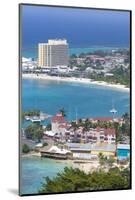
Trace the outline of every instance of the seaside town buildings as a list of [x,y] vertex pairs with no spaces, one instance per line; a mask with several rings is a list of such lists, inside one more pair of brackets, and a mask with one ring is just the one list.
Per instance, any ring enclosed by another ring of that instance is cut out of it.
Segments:
[[39,43],[38,46],[38,66],[43,68],[44,67],[48,67],[63,66],[67,66],[68,64],[68,45],[67,40],[63,39],[57,39],[53,40],[49,39],[48,42],[49,43]]
[[[88,78],[92,80],[105,80],[110,78],[110,82],[114,82],[117,78],[116,74],[120,71],[128,73],[130,66],[129,49],[121,49],[103,50],[98,50],[93,52],[83,53],[83,51],[78,54],[76,53],[71,55],[70,53],[68,44],[66,39],[48,39],[48,43],[38,43],[38,53],[37,58],[28,58],[22,57],[22,70],[23,74],[31,73],[37,75],[42,74],[51,76],[68,77]],[[122,80],[122,84],[126,82]]]
[[[64,144],[65,149],[62,148],[62,146],[58,148],[54,147],[54,146],[46,151],[47,150],[42,150],[41,153],[42,156],[45,157],[64,159],[69,159],[67,158],[76,159],[97,160],[100,153],[101,153],[105,156],[110,157],[110,156],[117,157],[118,160],[121,160],[129,158],[130,154],[130,149],[129,144],[117,144],[116,139],[116,130],[113,128],[102,128],[98,127],[94,128],[90,128],[86,130],[81,126],[76,127],[78,128],[74,128],[71,123],[67,122],[63,116],[62,113],[57,113],[56,115],[51,118],[51,127],[52,127],[50,131],[46,131],[45,130],[44,135],[46,139],[48,138],[53,140],[53,141],[57,143]],[[90,123],[91,122],[96,123],[97,121],[106,122],[113,122],[113,118],[109,117],[100,117],[91,119],[93,118],[88,119]],[[118,118],[119,119],[114,119],[121,124],[123,121],[122,119]]]
[[[96,74],[97,76],[98,74],[102,77],[110,78],[114,76],[113,70],[121,68],[124,70],[129,68],[129,61],[125,62],[126,58],[128,61],[128,55],[125,55],[124,52],[120,54],[116,53],[115,51],[109,55],[105,54],[104,56],[96,54],[96,52],[91,55],[84,54],[83,56],[77,55],[73,58],[70,57],[70,63],[68,57],[68,44],[66,40],[48,40],[48,43],[40,43],[38,46],[38,59],[37,61],[30,59],[22,58],[22,67],[25,73],[34,73],[38,76],[43,73],[48,75],[67,76],[83,78],[87,78],[88,75]],[[113,128],[104,128],[98,127],[85,130],[83,126],[80,126],[76,128],[71,125],[71,123],[67,122],[60,112],[51,118],[51,131],[44,131],[44,137],[52,139],[54,142],[59,143],[67,144],[74,157],[83,158],[87,157],[88,159],[92,155],[97,155],[101,152],[105,155],[115,155],[116,151],[116,130]],[[95,118],[89,119],[89,121],[96,124],[98,121],[110,123],[114,121],[122,124],[124,119],[120,118],[116,118],[114,119],[110,117],[108,118],[101,117],[99,118]],[[126,153],[126,158],[127,157],[130,147],[125,145],[128,143],[126,138],[126,143],[122,146],[118,145],[118,150],[123,153],[123,148]],[[56,148],[52,148],[50,151],[62,152],[62,150],[60,151]],[[49,155],[49,152],[46,153]]]
[[108,144],[115,144],[116,140],[116,132],[114,128],[99,128],[101,127],[93,128],[89,128],[89,130],[85,130],[85,128],[81,126],[75,129],[73,128],[71,124],[66,121],[62,115],[62,113],[57,113],[55,117],[54,115],[51,120],[51,131],[49,132],[45,132],[45,135],[50,137],[51,136],[56,141],[67,142],[84,143],[101,144],[101,143]]

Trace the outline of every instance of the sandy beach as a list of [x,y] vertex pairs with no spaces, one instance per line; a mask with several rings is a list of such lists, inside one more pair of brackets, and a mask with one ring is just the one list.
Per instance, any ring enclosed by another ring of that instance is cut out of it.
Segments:
[[32,79],[47,80],[61,81],[66,82],[80,83],[87,84],[91,84],[100,86],[109,87],[113,89],[122,90],[128,92],[130,91],[130,89],[126,87],[124,86],[126,85],[114,84],[110,84],[106,82],[102,81],[94,81],[90,79],[84,78],[67,77],[49,76],[44,74],[35,75],[37,74],[22,74],[22,78],[25,79],[25,78],[28,79]]

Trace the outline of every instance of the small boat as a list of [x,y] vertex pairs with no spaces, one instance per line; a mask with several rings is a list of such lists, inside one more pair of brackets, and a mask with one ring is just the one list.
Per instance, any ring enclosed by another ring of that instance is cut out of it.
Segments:
[[41,122],[41,119],[38,117],[35,116],[30,119],[32,121],[30,122],[36,123],[37,122]]
[[30,117],[29,116],[25,116],[25,120],[29,121],[30,119]]
[[109,111],[112,113],[117,113],[117,110],[114,108]]

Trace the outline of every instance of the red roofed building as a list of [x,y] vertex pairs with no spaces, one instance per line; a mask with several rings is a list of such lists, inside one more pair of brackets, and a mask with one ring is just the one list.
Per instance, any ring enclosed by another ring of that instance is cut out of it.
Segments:
[[92,130],[88,131],[87,136],[87,140],[88,142],[97,143],[99,144],[102,143],[114,144],[116,141],[116,133],[115,129],[111,128],[106,128],[108,129],[98,127],[94,129],[90,129]]
[[97,118],[90,119],[90,121],[95,122],[101,121],[104,122],[112,122],[113,120],[113,118],[111,117],[95,117]]
[[105,142],[111,144],[116,142],[116,130],[113,128],[108,128],[104,130],[104,136],[105,134],[104,141]]
[[58,122],[59,123],[64,123],[65,121],[64,117],[63,117],[62,113],[57,113],[56,116],[53,116],[51,121],[54,123]]
[[57,113],[55,117],[54,115],[51,120],[52,130],[53,133],[56,133],[64,135],[65,132],[67,127],[68,127],[68,125],[62,114],[63,113]]

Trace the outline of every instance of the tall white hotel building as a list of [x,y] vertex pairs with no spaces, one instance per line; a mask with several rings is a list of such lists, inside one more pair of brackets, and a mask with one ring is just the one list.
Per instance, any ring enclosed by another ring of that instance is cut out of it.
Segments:
[[68,64],[68,45],[67,40],[63,39],[65,40],[59,39],[55,39],[57,40],[48,40],[48,43],[39,43],[38,46],[38,66],[41,67],[48,67],[63,66],[67,66]]

